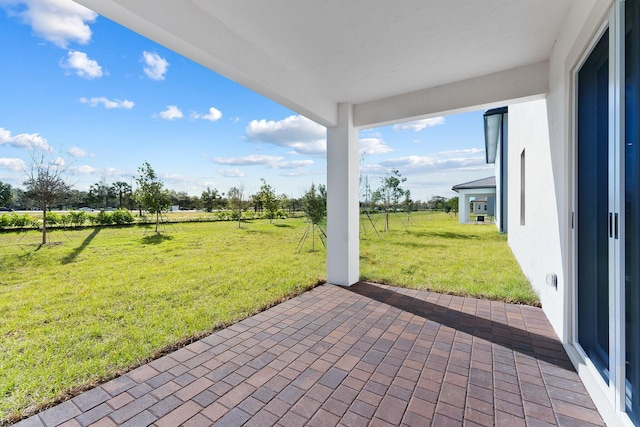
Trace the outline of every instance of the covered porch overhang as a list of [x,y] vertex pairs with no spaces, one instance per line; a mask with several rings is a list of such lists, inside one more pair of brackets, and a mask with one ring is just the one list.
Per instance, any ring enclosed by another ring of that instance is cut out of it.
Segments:
[[358,130],[384,125],[544,98],[549,88],[549,58],[555,40],[572,0],[542,0],[515,4],[509,0],[492,0],[481,2],[425,0],[404,2],[334,1],[323,2],[307,1],[246,2],[193,0],[177,2],[170,0],[75,0],[81,4],[327,127],[327,182],[328,204],[327,278],[330,283],[348,286],[359,280],[359,182]]

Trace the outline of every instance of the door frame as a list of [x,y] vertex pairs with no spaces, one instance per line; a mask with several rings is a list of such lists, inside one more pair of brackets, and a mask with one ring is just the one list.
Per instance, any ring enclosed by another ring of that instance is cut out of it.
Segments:
[[[632,425],[625,411],[626,374],[625,367],[625,224],[624,140],[625,125],[624,90],[625,85],[624,64],[625,17],[624,0],[616,0],[612,6],[608,15],[585,49],[583,54],[572,69],[571,90],[572,115],[571,136],[571,218],[571,274],[569,294],[569,330],[570,347],[577,355],[582,366],[577,367],[581,377],[599,390],[625,424]],[[596,367],[578,342],[578,333],[577,234],[580,218],[576,215],[578,192],[577,136],[578,116],[578,73],[608,28],[609,35],[608,148],[609,153],[608,174],[608,210],[617,220],[617,237],[608,238],[609,269],[609,384],[605,383]]]

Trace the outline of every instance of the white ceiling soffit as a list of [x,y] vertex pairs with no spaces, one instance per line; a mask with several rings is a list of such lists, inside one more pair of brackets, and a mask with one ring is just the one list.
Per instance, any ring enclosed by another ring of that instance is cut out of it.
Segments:
[[[335,125],[339,101],[366,105],[369,110],[386,108],[386,99],[392,100],[389,105],[396,105],[402,94],[434,95],[429,89],[441,87],[451,88],[458,82],[486,82],[481,78],[510,70],[543,69],[551,50],[571,0],[348,0],[75,0],[99,13],[199,63],[324,125]],[[361,126],[407,118],[430,113],[419,109],[409,112],[400,112],[388,117],[369,111],[362,116]],[[546,77],[521,93],[535,95],[546,82]],[[523,79],[531,72],[520,72]],[[518,85],[526,84],[525,80],[518,80]]]

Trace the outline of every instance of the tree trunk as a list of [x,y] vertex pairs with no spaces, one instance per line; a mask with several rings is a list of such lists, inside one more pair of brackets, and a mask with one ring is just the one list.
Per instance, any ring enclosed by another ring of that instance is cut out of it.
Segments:
[[156,226],[155,230],[156,234],[159,234],[159,230],[158,232],[159,226],[159,212],[157,212],[156,215]]
[[389,210],[386,211],[385,220],[385,231],[388,231],[389,229]]
[[42,239],[42,245],[44,245],[47,243],[46,236],[47,238],[46,221],[46,210],[47,212],[46,205],[43,209],[43,220]]

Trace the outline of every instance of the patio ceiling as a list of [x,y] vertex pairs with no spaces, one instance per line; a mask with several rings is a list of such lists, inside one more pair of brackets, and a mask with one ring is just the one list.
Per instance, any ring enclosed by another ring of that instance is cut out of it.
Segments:
[[353,103],[355,126],[364,127],[479,107],[494,106],[506,101],[545,96],[548,85],[548,59],[563,20],[572,0],[484,0],[415,0],[411,1],[355,0],[243,0],[75,0],[99,13],[201,64],[326,126],[334,126],[337,121],[337,104],[343,102]]

